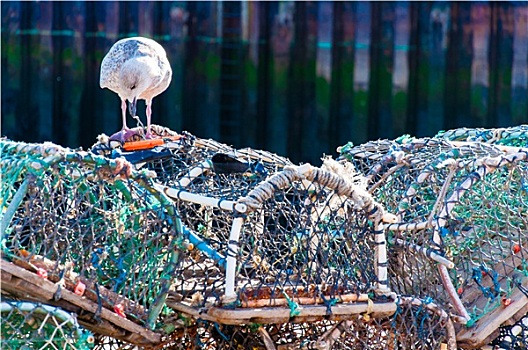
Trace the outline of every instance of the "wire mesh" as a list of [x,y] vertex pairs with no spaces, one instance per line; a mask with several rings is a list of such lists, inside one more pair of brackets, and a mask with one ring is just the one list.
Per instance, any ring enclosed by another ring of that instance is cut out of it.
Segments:
[[[364,213],[352,210],[351,203],[331,189],[325,189],[316,182],[297,181],[284,189],[280,189],[263,203],[261,208],[246,217],[242,232],[243,237],[238,258],[237,283],[242,284],[240,297],[246,299],[265,298],[269,300],[278,297],[284,300],[284,289],[293,290],[302,289],[302,297],[313,298],[320,293],[329,298],[328,303],[340,293],[365,293],[373,290],[373,284],[376,280],[373,261],[372,224]],[[123,155],[130,161],[157,172],[157,181],[194,194],[227,201],[234,201],[246,195],[271,175],[292,164],[286,159],[267,152],[246,149],[237,150],[210,140],[201,140],[186,132],[181,139],[155,151],[150,150]],[[205,305],[208,298],[213,298],[208,304],[218,303],[224,292],[224,263],[234,216],[230,211],[181,199],[175,203],[188,235],[199,237],[199,244],[178,268],[174,290],[181,294],[181,298],[193,299],[192,305]],[[203,254],[202,249],[215,254]],[[164,156],[149,157],[153,153]]]
[[160,295],[167,294],[172,276],[171,272],[177,259],[179,237],[176,233],[176,218],[173,208],[166,205],[162,196],[154,191],[147,172],[137,173],[127,163],[100,158],[84,152],[74,152],[52,145],[32,145],[2,141],[2,203],[8,214],[4,213],[2,231],[3,257],[11,262],[92,300],[102,307],[112,310],[121,309],[121,315],[145,325],[150,317],[156,319],[150,314]]
[[[481,319],[510,305],[512,298],[525,288],[528,271],[526,265],[527,248],[525,238],[528,231],[528,204],[527,200],[528,166],[526,149],[528,130],[525,125],[517,128],[488,130],[482,129],[459,129],[443,133],[434,138],[416,139],[406,136],[393,141],[382,140],[357,146],[349,144],[341,148],[340,160],[350,162],[367,174],[369,192],[390,211],[397,215],[399,224],[393,226],[389,235],[389,266],[392,289],[399,294],[430,298],[448,312],[463,316],[466,310],[468,321],[465,327],[471,327]],[[435,252],[453,262],[446,281],[441,277],[446,268],[438,267],[437,261],[425,258]],[[461,307],[456,304],[457,299],[461,300]]]
[[[284,300],[294,296],[315,301],[319,298],[328,298],[325,303],[333,303],[339,295],[367,293],[373,291],[376,280],[373,235],[373,226],[364,212],[354,211],[348,201],[329,189],[323,190],[315,183],[296,181],[292,185],[277,191],[256,210],[245,217],[241,232],[240,247],[237,253],[237,286],[239,290],[239,303],[251,305],[258,300],[266,300],[271,304],[276,297]],[[222,259],[217,264],[205,255],[199,257],[198,253],[181,265],[181,278],[177,278],[182,284],[175,283],[175,290],[185,298],[190,298],[198,292],[202,294],[199,300],[194,300],[193,304],[204,305],[218,302],[225,292]],[[230,212],[194,205],[187,205],[182,212],[183,221],[203,238],[210,248],[220,252],[227,252],[234,217]],[[181,202],[179,208],[186,206]]]
[[182,331],[177,342],[167,342],[165,349],[282,349],[418,349],[439,349],[447,343],[449,337],[446,330],[447,315],[429,307],[424,302],[413,299],[399,299],[396,313],[389,317],[371,317],[368,313],[356,315],[353,319],[339,321],[325,320],[316,320],[309,322],[288,322],[277,324],[255,324],[237,326],[217,324],[213,322],[199,321]]
[[[422,349],[455,348],[455,333],[462,347],[479,347],[486,342],[512,349],[525,347],[526,326],[521,307],[527,290],[528,174],[527,127],[504,129],[458,129],[420,140],[406,136],[393,140],[380,140],[357,146],[350,144],[341,147],[339,160],[323,159],[323,167],[296,166],[287,159],[268,152],[249,149],[237,150],[212,140],[202,140],[188,133],[178,134],[155,125],[154,132],[162,137],[156,146],[130,150],[119,144],[113,148],[104,137],[88,153],[48,144],[38,145],[1,141],[3,181],[1,185],[3,270],[9,263],[53,283],[45,288],[50,303],[61,299],[60,289],[88,298],[98,308],[78,315],[95,332],[94,349],[132,349],[145,347],[139,337],[150,337],[148,347],[162,349],[320,348],[333,349]],[[95,322],[103,315],[106,321],[112,320],[103,310],[139,325],[135,334],[114,319],[110,331],[103,331]],[[500,319],[492,332],[472,342],[464,337],[490,317]],[[12,283],[1,292],[18,292]]]
[[2,349],[22,350],[35,349],[72,349],[85,350],[93,348],[94,338],[92,334],[79,326],[75,316],[59,308],[32,302],[9,300],[3,298],[0,305],[2,320]]
[[504,349],[519,350],[528,348],[528,316],[524,316],[524,317],[514,324],[501,327],[499,332],[499,336],[490,343],[495,349],[500,350]]

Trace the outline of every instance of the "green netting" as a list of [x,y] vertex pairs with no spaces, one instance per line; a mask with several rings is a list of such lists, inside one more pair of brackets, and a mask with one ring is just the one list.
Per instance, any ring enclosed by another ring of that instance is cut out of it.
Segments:
[[[455,337],[462,347],[477,347],[466,335],[490,315],[501,319],[494,330],[477,341],[510,344],[512,349],[524,346],[522,335],[526,333],[522,309],[527,282],[528,169],[525,126],[508,129],[459,129],[421,140],[409,137],[342,146],[339,160],[324,158],[322,167],[298,166],[272,153],[250,149],[237,150],[214,141],[200,139],[188,133],[179,135],[163,127],[155,133],[165,139],[158,146],[132,151],[118,145],[109,145],[103,136],[90,153],[51,145],[1,141],[2,269],[11,279],[3,278],[2,295],[22,296],[20,285],[41,285],[42,291],[30,295],[44,303],[65,305],[95,334],[95,349],[131,349],[137,347],[176,349],[306,348],[347,349],[421,349],[456,348]],[[69,293],[88,301],[92,304],[83,304]],[[498,327],[507,321],[514,326]]]
[[255,323],[244,326],[225,325],[206,321],[198,321],[176,333],[176,340],[168,341],[164,348],[169,349],[263,349],[397,349],[438,349],[448,342],[449,337],[446,325],[448,321],[448,315],[443,313],[428,301],[424,302],[416,299],[398,299],[396,313],[388,317],[373,317],[367,314],[358,315],[352,319],[344,321],[324,320],[315,320],[308,322],[288,322],[277,324],[263,324]]
[[[341,160],[350,162],[367,174],[369,192],[391,212],[397,214],[399,223],[392,226],[389,235],[391,288],[400,294],[430,298],[444,309],[456,315],[464,316],[464,310],[469,314],[467,328],[493,312],[509,306],[513,294],[520,296],[528,274],[526,259],[528,255],[526,240],[528,229],[528,156],[527,143],[528,127],[522,126],[517,128],[488,130],[482,129],[459,129],[443,133],[434,138],[422,139],[403,137],[393,141],[383,140],[356,146],[350,144],[341,148]],[[453,269],[439,268],[436,261],[424,258],[424,254],[435,253],[453,262]],[[443,280],[442,273],[449,277]],[[457,297],[462,307],[457,306]]]
[[77,322],[75,316],[59,308],[32,302],[23,301],[7,300],[3,298],[0,304],[2,323],[2,339],[1,341],[2,349],[22,350],[37,349],[70,349],[85,350],[93,348],[94,338],[91,332],[84,330]]
[[84,152],[76,152],[48,144],[40,145],[25,144],[2,141],[2,201],[3,207],[2,230],[3,258],[34,272],[41,272],[54,282],[62,281],[62,285],[72,291],[79,285],[85,285],[86,296],[99,305],[112,310],[120,305],[128,317],[143,324],[156,319],[161,297],[167,294],[178,257],[178,249],[182,236],[177,234],[178,219],[172,206],[167,205],[167,199],[153,188],[152,175],[145,171],[137,172],[122,160],[115,161]]

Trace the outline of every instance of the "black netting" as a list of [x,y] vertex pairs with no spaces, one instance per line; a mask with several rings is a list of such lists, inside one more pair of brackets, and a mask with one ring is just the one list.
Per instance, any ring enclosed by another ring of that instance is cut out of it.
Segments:
[[19,301],[2,298],[0,304],[2,323],[2,349],[22,350],[37,349],[70,349],[85,350],[93,348],[94,342],[94,336],[88,331],[84,329],[78,324],[75,316],[60,308],[33,302],[23,301]]
[[[350,162],[367,174],[369,192],[391,212],[397,214],[399,223],[392,226],[389,234],[389,266],[392,289],[397,293],[429,298],[446,310],[456,315],[467,315],[469,329],[461,325],[459,338],[461,346],[478,346],[489,340],[491,330],[474,335],[470,329],[495,317],[514,300],[521,298],[521,289],[525,288],[528,272],[526,262],[527,248],[525,240],[528,229],[528,168],[526,154],[526,140],[527,128],[523,126],[518,128],[490,130],[480,129],[456,129],[430,139],[417,139],[405,137],[392,141],[382,140],[357,146],[347,145],[341,148],[341,160]],[[450,261],[442,260],[445,267],[438,268],[438,260],[424,258],[433,254]],[[503,322],[510,318],[506,309],[501,316]],[[461,307],[455,305],[459,297]]]
[[[477,348],[488,343],[507,349],[526,348],[525,320],[527,280],[528,177],[526,127],[504,129],[458,129],[420,140],[409,137],[343,146],[337,161],[325,157],[322,167],[300,166],[272,153],[248,149],[237,150],[214,141],[155,127],[159,140],[111,145],[103,136],[89,153],[48,144],[34,145],[2,140],[2,296],[42,301],[32,309],[21,302],[2,309],[7,322],[1,333],[8,347],[17,348],[19,340],[48,335],[50,348],[68,348],[62,344],[76,344],[87,337],[80,326],[66,333],[62,324],[55,334],[44,314],[73,315],[96,335],[83,344],[99,349],[163,348],[168,349],[316,349],[402,349]],[[34,319],[45,325],[39,335],[33,331]]]

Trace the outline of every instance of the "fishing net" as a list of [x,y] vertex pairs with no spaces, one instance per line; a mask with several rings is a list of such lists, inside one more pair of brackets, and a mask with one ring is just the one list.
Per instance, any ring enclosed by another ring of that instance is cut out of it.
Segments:
[[494,340],[490,344],[497,349],[516,349],[514,350],[527,349],[528,347],[528,316],[524,316],[522,319],[512,325],[507,325],[500,328],[499,336]]
[[2,323],[2,349],[22,350],[37,349],[68,349],[87,350],[93,347],[94,339],[93,335],[79,326],[75,316],[59,308],[32,302],[24,301],[7,300],[3,298],[0,304]]
[[508,129],[460,129],[440,134],[433,138],[419,139],[405,136],[393,141],[382,140],[355,146],[349,144],[340,148],[340,160],[350,162],[365,174],[368,180],[368,191],[391,212],[397,215],[398,223],[388,226],[390,287],[397,293],[432,300],[446,311],[462,318],[465,325],[458,327],[457,337],[459,345],[471,347],[482,346],[497,336],[499,324],[508,321],[516,322],[525,315],[527,277],[528,273],[526,262],[527,252],[526,236],[528,229],[528,156],[527,146],[528,127],[522,126]]
[[[167,205],[167,199],[153,188],[152,175],[147,171],[136,171],[126,161],[106,159],[86,152],[69,150],[50,144],[27,144],[2,141],[2,226],[3,270],[28,284],[27,289],[36,297],[54,300],[65,298],[70,302],[76,302],[76,307],[87,308],[94,314],[85,318],[99,320],[111,311],[112,316],[120,318],[130,326],[137,324],[152,327],[163,308],[163,298],[167,295],[177,260],[181,236],[177,234],[178,219],[172,206]],[[17,288],[3,282],[2,288],[16,293]],[[74,295],[86,297],[86,303],[75,299]],[[113,335],[116,331],[109,327],[101,327]]]
[[[227,325],[203,320],[196,322],[175,334],[176,340],[167,342],[164,348],[171,349],[283,349],[418,349],[439,349],[454,335],[447,332],[448,315],[438,309],[432,304],[412,298],[402,298],[397,301],[397,309],[395,315],[383,317],[377,315],[365,313],[346,320],[337,321],[329,320],[312,320],[308,322],[289,322],[266,324],[255,323],[244,326]],[[435,328],[444,332],[429,332]]]
[[235,148],[186,133],[178,134],[166,128],[152,126],[157,139],[115,144],[103,135],[88,153],[51,144],[28,144],[1,140],[2,164],[2,296],[29,297],[76,314],[80,323],[94,333],[94,349],[156,348],[161,349],[437,349],[474,348],[490,343],[512,349],[525,347],[528,275],[525,238],[528,222],[528,175],[525,126],[507,129],[458,129],[420,140],[408,136],[341,147],[339,159],[323,158],[323,166],[295,165],[287,159],[265,151]]
[[[361,187],[362,176],[349,172],[347,180],[335,173],[341,165],[326,161],[327,170],[309,166],[297,167],[288,160],[268,152],[249,149],[236,150],[210,140],[202,140],[185,133],[177,140],[173,139],[156,149],[148,149],[128,153],[114,150],[113,155],[123,156],[133,164],[158,172],[159,190],[175,200],[175,205],[181,217],[182,229],[189,248],[188,255],[178,267],[167,305],[180,312],[183,317],[197,317],[199,310],[220,305],[230,308],[210,311],[212,324],[224,323],[239,325],[260,319],[263,323],[286,322],[292,317],[303,318],[303,305],[310,305],[320,310],[311,317],[319,320],[332,313],[331,307],[339,303],[358,302],[367,309],[367,301],[387,300],[386,293],[375,294],[380,284],[386,288],[386,278],[379,280],[377,272],[376,249],[383,249],[383,232],[376,229],[376,223],[382,219],[383,208],[365,194]],[[204,337],[219,333],[197,330],[199,343],[207,343]],[[231,327],[240,334],[253,334],[243,327]],[[267,306],[276,308],[259,315],[257,310]],[[236,271],[228,267],[230,256],[235,261]],[[244,308],[243,314],[231,309]],[[217,348],[218,340],[212,340]]]

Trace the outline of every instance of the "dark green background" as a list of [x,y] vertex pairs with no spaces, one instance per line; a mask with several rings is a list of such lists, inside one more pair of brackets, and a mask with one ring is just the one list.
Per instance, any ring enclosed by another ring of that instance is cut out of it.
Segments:
[[[249,146],[276,152],[297,161],[317,163],[322,154],[335,154],[336,147],[350,141],[356,144],[379,138],[393,138],[405,133],[420,136],[431,136],[443,129],[459,127],[489,127],[510,126],[528,122],[528,2],[213,2],[10,2],[2,1],[2,61],[2,135],[11,139],[32,142],[51,141],[70,147],[90,147],[99,133],[111,134],[121,127],[119,98],[113,93],[99,88],[99,68],[103,56],[115,41],[124,37],[139,35],[155,38],[166,48],[174,73],[169,89],[153,101],[153,122],[178,131],[187,130],[200,137],[210,138],[239,147]],[[144,122],[144,105],[141,101],[138,111]]]

